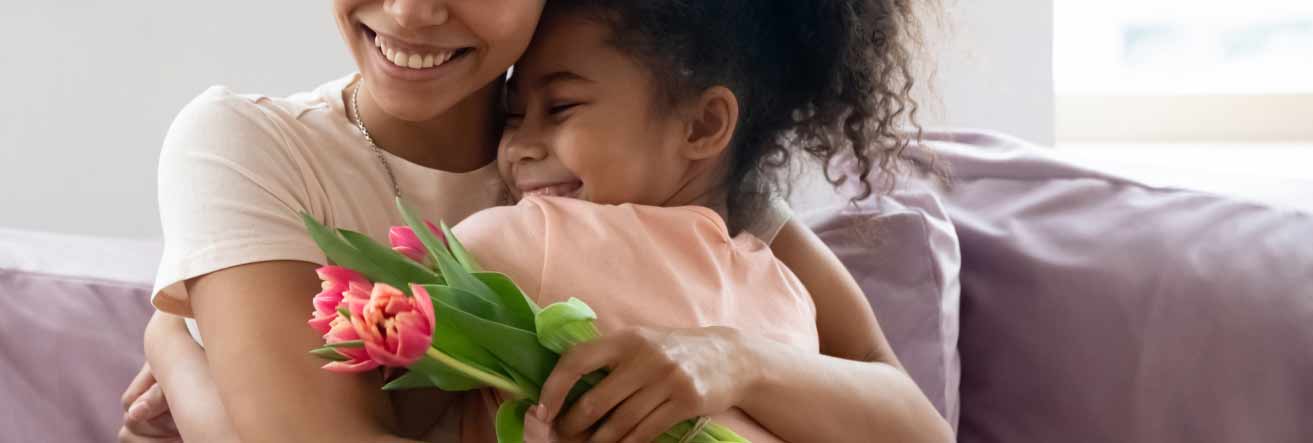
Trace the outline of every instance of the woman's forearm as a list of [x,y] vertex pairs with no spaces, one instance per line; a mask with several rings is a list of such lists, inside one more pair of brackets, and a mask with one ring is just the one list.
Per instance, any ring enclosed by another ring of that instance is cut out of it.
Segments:
[[174,421],[184,441],[227,442],[236,442],[240,441],[225,411],[206,363],[203,349],[191,338],[182,318],[168,314],[157,312],[152,318],[146,332],[145,342],[147,359],[151,366],[154,376],[165,394]]
[[[795,348],[764,339],[752,339],[749,347],[761,365],[747,398],[737,406],[786,441],[851,441],[855,436],[872,437],[891,442],[952,442],[952,429],[910,378],[892,365],[875,362],[861,362],[804,352]],[[797,405],[810,405],[802,409]]]

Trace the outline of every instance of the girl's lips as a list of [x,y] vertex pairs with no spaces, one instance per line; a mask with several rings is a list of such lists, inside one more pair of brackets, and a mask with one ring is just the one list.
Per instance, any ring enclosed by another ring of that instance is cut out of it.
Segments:
[[582,182],[573,182],[543,185],[534,185],[527,187],[521,187],[523,197],[540,196],[578,198],[578,194],[582,187]]

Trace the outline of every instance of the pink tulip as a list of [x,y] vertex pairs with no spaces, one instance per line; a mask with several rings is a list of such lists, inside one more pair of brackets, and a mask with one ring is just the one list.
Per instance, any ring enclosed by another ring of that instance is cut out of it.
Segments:
[[[375,286],[365,281],[350,281],[348,290],[341,293],[341,304],[345,305],[354,314],[352,319],[338,315],[334,316],[330,323],[330,329],[324,336],[326,343],[331,344],[363,340],[353,320],[360,310],[369,303],[372,291],[378,286],[387,286],[382,284]],[[379,367],[380,363],[371,356],[366,348],[360,347],[351,348],[345,347],[336,348],[336,352],[348,361],[331,362],[322,367],[327,370],[344,373],[355,373],[367,371]]]
[[[389,234],[389,240],[394,250],[419,263],[426,263],[428,255],[427,250],[413,230],[413,229],[407,226],[398,226],[390,229]],[[445,242],[445,236],[439,228],[430,222],[425,221],[426,225],[439,241]]]
[[421,358],[431,345],[434,326],[434,309],[429,294],[420,286],[412,285],[413,297],[408,296],[399,290],[386,284],[375,284],[367,300],[363,300],[353,295],[355,288],[348,294],[347,301],[352,315],[351,321],[356,333],[364,343],[364,349],[373,361],[385,367],[407,367]]
[[322,291],[314,297],[313,304],[315,309],[308,324],[322,335],[328,334],[332,328],[332,324],[338,316],[338,309],[352,282],[369,285],[369,281],[359,273],[348,268],[337,266],[323,266],[316,271],[322,281]]

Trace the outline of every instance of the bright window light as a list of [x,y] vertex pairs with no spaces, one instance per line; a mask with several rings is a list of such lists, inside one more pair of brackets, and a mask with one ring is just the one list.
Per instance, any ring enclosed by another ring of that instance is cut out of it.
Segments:
[[1313,0],[1250,0],[1242,2],[1207,0],[1055,0],[1055,81],[1058,95],[1145,95],[1304,94],[1313,93]]

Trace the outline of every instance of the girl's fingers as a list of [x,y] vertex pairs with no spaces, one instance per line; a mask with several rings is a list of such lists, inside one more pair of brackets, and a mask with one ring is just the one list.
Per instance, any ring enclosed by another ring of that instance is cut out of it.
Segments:
[[124,392],[121,398],[121,403],[125,413],[136,401],[150,386],[155,385],[155,380],[151,371],[148,363],[144,363],[141,369]]
[[[610,413],[607,422],[615,420],[613,410],[646,386],[654,385],[659,382],[660,366],[636,364],[632,358],[621,363],[596,386],[585,394],[567,410],[557,423],[559,431],[567,435],[573,435],[583,433]],[[643,417],[633,419],[633,425]],[[661,403],[652,405],[653,409]],[[623,435],[618,433],[616,437]]]
[[148,421],[169,412],[168,405],[163,392],[158,384],[152,384],[130,407],[127,412],[126,417],[127,421]]
[[593,436],[593,440],[615,442],[634,431],[637,426],[646,418],[660,408],[669,398],[668,390],[663,388],[663,385],[655,385],[645,387],[624,401],[606,420]]
[[645,418],[626,436],[619,442],[628,443],[644,443],[653,441],[668,429],[681,422],[696,417],[690,410],[681,407],[672,402],[665,402]]
[[179,437],[179,433],[165,401],[163,394],[158,385],[153,385],[130,408],[124,419],[124,428],[132,435],[153,438],[170,438]]
[[540,396],[540,403],[545,406],[546,420],[550,423],[558,416],[569,391],[581,377],[592,372],[612,366],[614,362],[620,355],[620,347],[611,345],[615,342],[605,337],[593,341],[577,345],[562,356],[544,384]]

